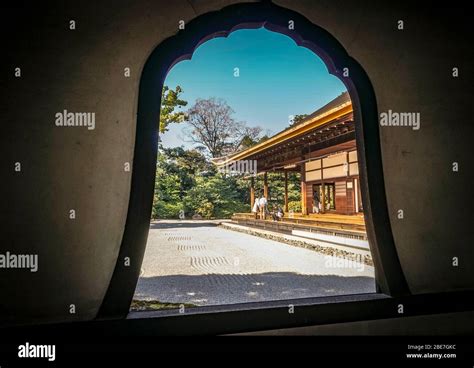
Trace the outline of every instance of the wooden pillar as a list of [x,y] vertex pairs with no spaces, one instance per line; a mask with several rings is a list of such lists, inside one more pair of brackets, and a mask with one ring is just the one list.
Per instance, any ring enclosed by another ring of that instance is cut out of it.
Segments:
[[264,175],[264,188],[263,186],[264,194],[265,198],[270,199],[268,198],[269,192],[268,183],[267,172],[265,172]]
[[252,175],[250,185],[250,203],[251,209],[252,209],[255,202],[255,191],[254,178]]
[[306,165],[302,164],[301,173],[301,204],[302,214],[305,215],[308,213],[307,210],[307,199],[306,194],[307,190],[306,185],[305,170],[305,166]]
[[321,213],[324,213],[326,208],[325,188],[324,182],[322,182],[321,185],[321,207]]
[[284,182],[284,209],[285,213],[288,213],[288,173],[289,172],[285,171]]
[[321,205],[321,213],[324,213],[325,211],[326,206],[325,205],[325,194],[324,175],[324,170],[323,159],[321,159],[321,199],[320,197]]

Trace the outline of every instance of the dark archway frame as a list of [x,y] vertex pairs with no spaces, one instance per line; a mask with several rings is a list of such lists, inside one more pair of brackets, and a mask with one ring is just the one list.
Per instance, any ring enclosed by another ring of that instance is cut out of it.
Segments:
[[[149,230],[157,156],[157,123],[159,119],[162,86],[169,70],[179,61],[191,58],[194,51],[199,45],[215,37],[225,37],[237,29],[265,28],[291,37],[297,44],[313,51],[324,61],[330,73],[338,77],[345,85],[352,101],[356,131],[356,139],[359,155],[359,174],[367,231],[371,252],[374,260],[377,291],[392,296],[410,295],[396,250],[391,229],[384,185],[379,134],[376,98],[368,76],[359,64],[349,56],[341,44],[325,30],[315,25],[303,16],[293,11],[265,1],[257,3],[245,3],[228,6],[219,11],[204,14],[192,20],[176,35],[165,40],[154,49],[144,67],[140,81],[136,132],[130,197],[126,223],[118,258],[113,275],[98,315],[98,319],[123,318],[127,316],[139,276]],[[130,256],[131,264],[125,267],[124,258]],[[294,21],[294,30],[288,29],[289,21]],[[349,77],[342,76],[345,67],[349,72]],[[266,302],[260,302],[259,308],[265,307]]]

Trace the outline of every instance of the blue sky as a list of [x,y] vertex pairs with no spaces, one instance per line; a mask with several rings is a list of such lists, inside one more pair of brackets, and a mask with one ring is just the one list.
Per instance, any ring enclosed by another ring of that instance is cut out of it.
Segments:
[[[166,77],[165,84],[173,88],[179,84],[183,90],[182,98],[188,102],[187,108],[192,106],[197,98],[207,98],[214,97],[224,99],[235,112],[234,118],[239,121],[244,121],[250,126],[260,126],[273,135],[288,126],[289,116],[297,114],[309,114],[347,90],[342,82],[336,77],[329,74],[323,61],[309,49],[297,46],[292,39],[284,35],[261,28],[254,30],[239,30],[232,33],[226,38],[221,37],[207,41],[196,49],[191,60],[181,61],[172,68]],[[183,145],[188,148],[192,147],[183,131],[187,123],[171,124],[169,131],[161,136],[164,147],[171,147]],[[234,77],[234,68],[239,68],[240,77]]]

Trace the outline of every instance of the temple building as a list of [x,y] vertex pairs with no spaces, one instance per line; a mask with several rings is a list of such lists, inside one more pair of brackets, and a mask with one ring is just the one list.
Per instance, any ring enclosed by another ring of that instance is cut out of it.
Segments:
[[[363,207],[361,199],[358,162],[352,104],[348,93],[345,92],[307,117],[302,121],[276,134],[267,140],[247,149],[233,154],[218,162],[218,166],[222,167],[245,161],[255,163],[256,175],[262,175],[264,196],[268,199],[271,188],[267,173],[276,172],[283,173],[285,180],[284,210],[288,213],[288,175],[291,171],[300,173],[301,187],[301,216],[315,214],[356,215],[362,211]],[[255,175],[248,175],[251,206],[255,200]]]

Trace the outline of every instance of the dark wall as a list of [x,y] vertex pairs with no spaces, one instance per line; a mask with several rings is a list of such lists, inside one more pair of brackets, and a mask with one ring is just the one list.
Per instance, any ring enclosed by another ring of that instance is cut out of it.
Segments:
[[[92,319],[97,315],[115,266],[126,219],[132,172],[124,172],[124,163],[133,161],[139,79],[146,59],[159,43],[177,32],[180,19],[188,22],[197,16],[239,1],[122,1],[56,2],[36,8],[20,3],[2,11],[4,66],[2,70],[2,179],[7,182],[3,192],[1,252],[39,254],[39,270],[35,274],[24,270],[0,270],[1,319],[20,323]],[[388,203],[397,252],[411,292],[418,293],[470,289],[474,287],[472,224],[469,172],[474,166],[470,147],[474,131],[472,121],[472,36],[461,9],[410,8],[395,4],[389,6],[358,2],[351,5],[341,1],[288,1],[274,2],[299,12],[332,34],[365,69],[374,87],[379,111],[421,112],[421,129],[386,127],[381,129],[382,154]],[[66,109],[72,112],[96,112],[96,129],[55,127],[55,113]],[[22,78],[14,78],[14,67],[21,67]],[[459,67],[459,78],[452,78],[452,67]],[[452,161],[459,161],[459,172],[452,172]],[[76,220],[69,219],[69,209],[76,209]],[[69,30],[70,19],[76,20],[76,31]],[[404,20],[404,31],[397,30],[398,19]],[[14,172],[14,162],[21,162],[21,172]],[[399,208],[404,210],[404,220],[396,218]],[[129,79],[124,76],[126,66],[132,71]],[[458,257],[459,265],[453,268],[452,257]],[[76,314],[70,314],[70,304],[75,304]]]
[[462,312],[458,313],[437,314],[422,316],[398,318],[378,320],[322,325],[284,329],[262,331],[237,334],[236,335],[266,336],[270,335],[279,336],[330,336],[376,335],[385,336],[389,335],[394,336],[419,335],[423,336],[438,335],[446,336],[455,334],[460,335],[471,335],[474,325],[474,312]]

